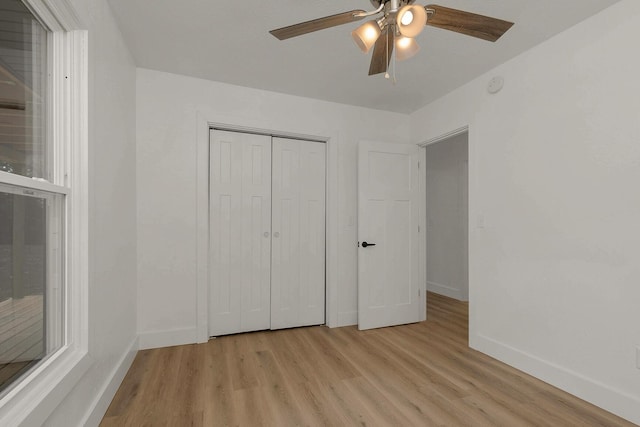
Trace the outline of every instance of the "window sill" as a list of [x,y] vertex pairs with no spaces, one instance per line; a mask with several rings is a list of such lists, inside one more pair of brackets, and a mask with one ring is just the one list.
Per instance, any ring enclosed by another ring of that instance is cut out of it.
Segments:
[[89,369],[94,362],[85,350],[64,348],[45,361],[26,377],[0,401],[0,425],[24,426],[42,425],[55,409],[70,392]]

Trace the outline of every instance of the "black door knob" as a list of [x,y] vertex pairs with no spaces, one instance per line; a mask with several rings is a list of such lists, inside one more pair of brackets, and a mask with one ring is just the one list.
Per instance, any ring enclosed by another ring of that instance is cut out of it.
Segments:
[[369,246],[376,246],[376,244],[374,243],[367,243],[365,240],[362,244],[362,247],[365,248]]

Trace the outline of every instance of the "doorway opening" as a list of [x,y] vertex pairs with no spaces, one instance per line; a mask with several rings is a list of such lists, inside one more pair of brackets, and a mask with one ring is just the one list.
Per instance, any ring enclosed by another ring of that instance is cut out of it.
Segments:
[[465,302],[469,302],[469,260],[468,255],[469,225],[469,177],[469,135],[468,130],[464,129],[425,145],[425,173],[426,183],[425,187],[426,197],[425,218],[426,228],[426,284],[428,293]]

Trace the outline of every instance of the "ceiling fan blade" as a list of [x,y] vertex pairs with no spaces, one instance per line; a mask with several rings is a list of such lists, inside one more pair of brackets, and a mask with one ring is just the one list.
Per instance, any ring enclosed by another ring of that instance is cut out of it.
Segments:
[[430,15],[427,21],[427,25],[452,31],[493,42],[497,41],[505,32],[511,28],[514,24],[510,22],[481,15],[436,5],[427,5],[425,9],[431,9],[435,10],[435,14]]
[[382,32],[374,45],[372,58],[369,72],[369,76],[386,72],[392,56],[394,45],[394,35],[389,33],[389,27],[387,26]]
[[351,11],[316,19],[301,23],[273,30],[269,32],[279,40],[283,40],[328,28],[345,24],[361,20],[364,16],[357,16],[360,14],[364,14],[365,10],[353,10]]

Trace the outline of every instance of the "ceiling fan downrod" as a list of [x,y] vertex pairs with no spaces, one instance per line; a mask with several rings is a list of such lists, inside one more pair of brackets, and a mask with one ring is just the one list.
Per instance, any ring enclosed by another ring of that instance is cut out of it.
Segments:
[[[380,5],[386,5],[384,4],[394,1],[392,0],[370,0],[371,4],[376,8]],[[398,5],[397,5],[395,10],[397,11],[397,8],[401,7],[404,4],[411,4],[415,3],[415,0],[397,0]]]
[[[368,12],[366,16],[370,16],[374,14],[382,12],[384,9],[384,15],[387,16],[397,13],[403,6],[413,4],[416,0],[371,0],[372,5],[377,8],[375,12]],[[362,14],[357,16],[363,16]]]

